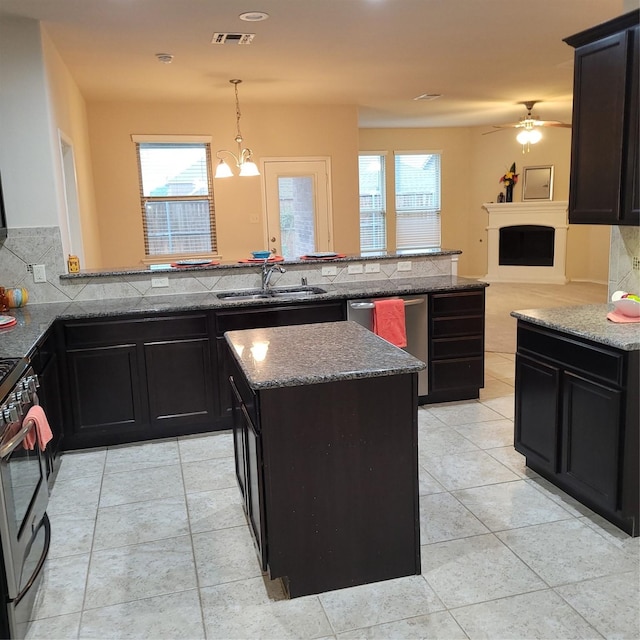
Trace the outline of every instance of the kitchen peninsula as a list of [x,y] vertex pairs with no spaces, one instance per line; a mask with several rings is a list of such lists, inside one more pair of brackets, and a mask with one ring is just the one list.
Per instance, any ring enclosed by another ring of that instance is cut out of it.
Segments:
[[610,322],[606,317],[611,305],[601,304],[564,308],[535,309],[511,312],[518,319],[515,390],[515,448],[525,456],[529,467],[631,535],[638,537],[640,525],[639,425],[640,353],[640,324]]
[[417,373],[426,365],[351,321],[226,332],[234,364],[230,378],[234,393],[234,438],[237,478],[263,570],[268,570],[271,578],[282,577],[289,594],[294,597],[420,573],[417,443]]

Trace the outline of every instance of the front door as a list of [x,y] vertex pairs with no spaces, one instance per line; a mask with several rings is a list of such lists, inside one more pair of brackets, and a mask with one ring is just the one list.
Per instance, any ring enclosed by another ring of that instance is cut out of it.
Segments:
[[333,242],[332,237],[330,202],[330,162],[328,158],[312,159],[262,160],[265,193],[266,233],[267,247],[287,259],[295,259],[315,251],[331,251]]

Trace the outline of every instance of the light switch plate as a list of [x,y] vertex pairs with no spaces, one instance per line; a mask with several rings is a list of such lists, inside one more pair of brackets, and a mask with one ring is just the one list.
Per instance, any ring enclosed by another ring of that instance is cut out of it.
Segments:
[[398,262],[397,265],[397,271],[411,271],[412,269],[412,264],[409,260],[405,262]]
[[348,266],[348,274],[362,274],[363,272],[363,265],[361,264],[353,264]]
[[377,263],[366,263],[364,269],[366,274],[367,273],[379,273],[380,271],[380,265]]
[[326,277],[327,276],[333,276],[337,275],[337,267],[333,266],[323,266],[321,270],[321,275]]
[[152,277],[151,280],[151,285],[153,288],[168,287],[169,285],[169,281],[168,277]]

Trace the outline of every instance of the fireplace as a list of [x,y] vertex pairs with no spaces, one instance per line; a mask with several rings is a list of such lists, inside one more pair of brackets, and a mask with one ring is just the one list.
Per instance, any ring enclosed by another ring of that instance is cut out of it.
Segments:
[[505,203],[487,203],[482,206],[489,214],[489,222],[487,229],[488,272],[484,279],[488,282],[534,282],[563,284],[567,282],[566,271],[567,201],[545,201],[539,202]]
[[515,226],[504,227],[499,230],[499,265],[546,266],[553,266],[555,228],[539,225],[513,225]]

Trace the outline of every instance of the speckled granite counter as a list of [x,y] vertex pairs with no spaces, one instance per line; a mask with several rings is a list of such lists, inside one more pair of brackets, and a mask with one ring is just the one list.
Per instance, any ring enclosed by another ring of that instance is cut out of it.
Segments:
[[226,332],[225,336],[251,387],[255,390],[280,387],[307,385],[340,380],[376,377],[401,373],[417,372],[427,367],[424,363],[351,321],[346,321]]
[[606,318],[607,313],[613,309],[613,304],[599,304],[579,306],[537,309],[517,310],[510,313],[512,317],[538,325],[628,351],[640,350],[640,323],[614,323]]
[[475,280],[456,276],[446,275],[417,278],[369,281],[335,284],[323,284],[322,288],[326,290],[326,294],[312,295],[292,301],[275,299],[228,301],[217,298],[217,291],[146,297],[109,298],[100,300],[88,300],[65,303],[31,304],[19,309],[11,309],[7,314],[17,317],[18,324],[8,329],[0,330],[0,357],[26,357],[56,319],[71,319],[125,315],[141,315],[156,313],[237,307],[279,305],[300,302],[355,299],[377,296],[407,295],[431,292],[454,291],[488,286]]

